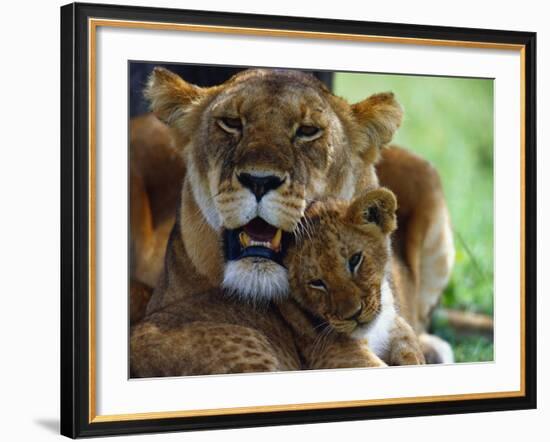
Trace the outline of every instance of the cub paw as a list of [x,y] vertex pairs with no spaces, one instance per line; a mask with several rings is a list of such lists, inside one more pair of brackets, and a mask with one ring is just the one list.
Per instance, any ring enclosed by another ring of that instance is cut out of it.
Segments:
[[424,333],[419,336],[420,344],[427,364],[450,364],[455,362],[453,351],[449,343],[437,336]]

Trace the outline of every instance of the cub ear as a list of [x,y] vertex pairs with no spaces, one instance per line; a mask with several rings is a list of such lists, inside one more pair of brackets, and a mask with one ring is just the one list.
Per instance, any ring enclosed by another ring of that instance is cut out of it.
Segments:
[[396,216],[397,202],[393,193],[387,189],[383,188],[370,191],[356,198],[351,204],[347,211],[347,219],[354,224],[367,225],[373,224],[378,226],[384,234],[389,234],[395,230],[397,226]]
[[403,108],[396,100],[393,93],[389,92],[373,95],[360,102],[352,105],[352,110],[355,117],[359,123],[366,131],[373,145],[380,148],[384,147],[391,141],[394,134],[401,124],[403,115]]
[[162,67],[155,67],[148,80],[147,86],[144,91],[144,96],[149,100],[151,109],[156,116],[162,121],[168,125],[172,125],[178,118],[184,114],[186,109],[192,104],[200,99],[205,93],[205,89],[199,87],[186,82],[181,77]]

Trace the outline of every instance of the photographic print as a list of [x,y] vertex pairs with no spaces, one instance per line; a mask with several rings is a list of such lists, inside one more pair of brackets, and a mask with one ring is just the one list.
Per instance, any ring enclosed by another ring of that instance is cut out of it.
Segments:
[[290,424],[534,408],[536,404],[535,169],[535,34],[519,32],[85,4],[72,4],[61,8],[62,231],[61,242],[61,430],[69,437]]
[[130,61],[129,65],[130,197],[130,245],[131,377],[177,376],[492,361],[493,255],[493,79],[398,75],[151,63]]

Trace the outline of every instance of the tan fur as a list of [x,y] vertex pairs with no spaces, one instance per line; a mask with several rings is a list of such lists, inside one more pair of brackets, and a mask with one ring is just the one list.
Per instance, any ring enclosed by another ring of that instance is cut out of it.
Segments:
[[161,271],[168,237],[173,226],[175,210],[181,191],[180,187],[185,171],[184,161],[174,147],[172,137],[165,125],[152,115],[148,114],[133,119],[130,124],[130,237],[131,271],[132,279],[151,287],[155,286]]
[[130,291],[132,295],[130,306],[130,324],[132,325],[142,320],[145,315],[146,307],[151,297],[152,293],[151,287],[147,285],[135,280],[130,280]]
[[[225,263],[220,241],[223,229],[242,225],[258,212],[267,222],[294,233],[310,200],[329,197],[350,199],[359,191],[378,185],[374,165],[380,154],[380,148],[387,144],[401,120],[401,109],[391,94],[379,94],[353,106],[333,95],[313,77],[295,72],[263,70],[251,70],[240,74],[222,85],[211,88],[197,88],[166,70],[156,69],[148,85],[147,94],[157,117],[171,127],[170,140],[180,153],[186,166],[176,220],[170,238],[156,230],[157,242],[168,241],[163,266],[158,266],[147,279],[152,281],[159,277],[144,320],[133,329],[131,343],[132,372],[136,376],[146,376],[152,363],[157,373],[208,373],[229,370],[222,362],[216,369],[215,357],[201,365],[201,355],[194,352],[192,330],[197,319],[164,327],[159,312],[171,305],[199,319],[202,309],[217,309],[214,299],[223,305],[227,301],[219,290],[223,277]],[[266,204],[261,206],[252,201],[252,196],[234,177],[241,170],[274,174],[284,179],[284,184],[264,197]],[[304,142],[292,136],[299,124],[316,124],[323,128],[323,136],[312,142]],[[231,134],[221,128],[219,121],[223,117],[241,118],[244,129],[240,134]],[[193,351],[184,355],[172,351],[175,341],[188,341]],[[209,302],[193,308],[202,293],[210,293]],[[260,323],[247,322],[247,327],[265,336]],[[163,351],[151,353],[145,343],[150,339]],[[277,369],[296,368],[295,362],[278,362]],[[258,265],[244,262],[242,272],[258,270]],[[265,272],[279,265],[265,261],[259,267]],[[216,324],[226,324],[224,317],[218,317]],[[230,327],[242,325],[237,318]],[[172,186],[179,187],[178,179],[174,179]],[[208,332],[213,340],[218,332]],[[247,313],[249,305],[241,300]],[[168,372],[164,367],[178,367]],[[275,354],[284,350],[273,348]],[[136,279],[142,279],[137,271]],[[271,365],[265,369],[276,369]]]
[[336,332],[323,321],[319,324],[313,322],[311,316],[306,314],[306,309],[295,300],[294,296],[278,303],[277,307],[287,324],[289,329],[293,332],[296,348],[302,359],[302,369],[325,369],[348,368],[381,367],[388,365],[381,359],[368,347],[367,343],[352,339],[348,335]]
[[397,214],[399,225],[393,244],[394,254],[404,271],[410,275],[408,291],[411,295],[402,301],[402,308],[408,321],[420,338],[426,360],[430,363],[453,362],[452,350],[448,344],[439,337],[427,334],[433,310],[438,304],[442,293],[450,278],[455,254],[451,223],[439,175],[433,166],[423,159],[409,151],[395,147],[382,150],[381,158],[376,167],[381,185],[388,187],[397,195],[399,203]]
[[296,370],[301,369],[301,362],[291,333],[279,314],[273,307],[257,308],[222,295],[219,290],[215,289],[205,293],[197,294],[191,298],[168,305],[148,315],[145,320],[132,327],[130,346],[130,357],[131,373],[132,377],[149,377],[218,374],[250,372]]
[[[410,272],[415,289],[416,297],[406,301],[411,323],[417,332],[426,331],[429,326],[430,315],[449,279],[454,259],[454,248],[452,238],[452,229],[440,179],[438,173],[427,161],[404,149],[390,148],[382,152],[381,160],[376,167],[381,185],[388,187],[397,195],[399,206],[397,213],[400,228],[393,243],[395,254]],[[437,265],[427,265],[427,263],[437,263]]]
[[424,354],[424,350],[421,345],[419,340],[409,324],[405,320],[402,316],[396,316],[395,323],[393,328],[391,331],[391,341],[390,352],[387,358],[389,365],[419,365],[427,363]]
[[[397,205],[394,195],[388,190],[381,188],[366,193],[351,202],[319,202],[309,208],[303,221],[303,234],[290,249],[285,261],[288,267],[292,300],[325,326],[328,334],[340,334],[339,341],[356,341],[357,347],[369,347],[389,365],[423,364],[425,359],[413,329],[396,311],[398,307],[397,300],[407,296],[401,284],[402,280],[393,280],[392,291],[387,282],[392,276],[393,259],[390,244],[390,235],[396,228],[395,212]],[[377,351],[366,339],[355,339],[363,329],[366,333],[369,327],[385,328],[374,333],[388,335],[388,346]],[[297,316],[289,314],[289,307],[282,305],[282,311],[296,333],[303,334],[307,327],[292,320]],[[324,349],[322,358],[332,366],[331,358],[336,358],[336,365],[345,354],[338,352],[326,354]],[[313,353],[318,357],[319,349],[300,349],[304,353]],[[357,264],[351,268],[352,259],[359,257]],[[307,339],[300,344],[311,345]],[[376,319],[383,321],[375,324]]]

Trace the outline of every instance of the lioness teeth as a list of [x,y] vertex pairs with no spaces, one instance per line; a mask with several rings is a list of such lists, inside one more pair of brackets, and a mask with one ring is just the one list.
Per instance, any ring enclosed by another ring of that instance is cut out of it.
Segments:
[[251,244],[250,245],[251,239],[244,231],[239,234],[239,241],[240,239],[241,246],[245,248],[250,246]]
[[279,228],[271,241],[271,248],[275,250],[275,251],[279,251],[281,243],[282,234],[282,230],[280,229]]
[[258,241],[253,239],[244,231],[240,232],[239,237],[240,244],[244,248],[255,246],[259,246],[268,248],[273,250],[277,252],[280,250],[282,235],[282,230],[278,229],[271,241]]

